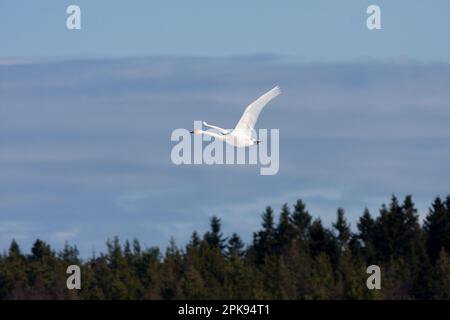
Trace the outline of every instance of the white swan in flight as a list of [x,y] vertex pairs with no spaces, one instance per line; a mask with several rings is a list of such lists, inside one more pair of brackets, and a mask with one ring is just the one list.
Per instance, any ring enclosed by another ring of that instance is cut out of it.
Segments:
[[260,143],[260,141],[253,138],[251,133],[254,131],[254,127],[260,113],[265,106],[273,99],[281,93],[280,88],[277,86],[272,89],[261,96],[249,105],[247,107],[241,117],[235,128],[231,130],[227,130],[213,125],[210,125],[203,121],[204,125],[216,130],[221,134],[196,129],[190,132],[193,134],[201,134],[208,135],[237,147],[245,147],[254,145]]

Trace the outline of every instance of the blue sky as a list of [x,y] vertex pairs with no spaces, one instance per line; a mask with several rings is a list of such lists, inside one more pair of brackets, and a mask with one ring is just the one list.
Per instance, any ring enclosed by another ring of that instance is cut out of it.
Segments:
[[[381,1],[383,31],[368,31],[365,27],[367,1],[286,1],[281,5],[274,1],[217,2],[205,1],[135,1],[131,7],[124,2],[90,1],[1,1],[0,6],[0,238],[0,250],[6,249],[14,236],[26,250],[37,236],[60,248],[65,240],[78,245],[85,256],[103,250],[106,238],[118,235],[123,239],[137,237],[146,245],[166,246],[171,235],[182,244],[194,230],[206,231],[211,214],[221,216],[227,234],[236,230],[248,242],[260,223],[260,215],[267,204],[278,208],[299,198],[304,199],[313,216],[322,218],[327,226],[334,220],[337,206],[344,207],[353,226],[366,205],[375,215],[381,203],[389,201],[392,192],[401,196],[412,194],[423,216],[435,195],[445,196],[449,192],[450,154],[450,66],[448,2],[434,1],[432,7],[425,2]],[[225,127],[234,125],[246,104],[278,83],[284,92],[264,110],[258,123],[259,128],[280,128],[280,172],[274,176],[259,176],[259,167],[223,166],[174,166],[170,160],[170,134],[174,128],[191,128],[193,120],[203,120]],[[80,4],[82,11],[82,31],[65,30],[65,7],[72,3]]]
[[[190,1],[158,0],[153,1],[137,0],[130,3],[124,1],[86,0],[73,1],[45,0],[40,1],[2,0],[0,4],[0,34],[1,44],[0,57],[46,58],[51,57],[123,57],[149,55],[168,55],[221,56],[255,54],[276,54],[287,56],[302,62],[348,60],[371,57],[386,58],[405,56],[426,61],[450,61],[450,45],[448,40],[450,3],[445,0],[426,1],[422,0],[371,1],[363,0],[328,1],[313,0],[305,1],[288,0],[282,1],[253,0],[241,1],[234,0],[226,1],[194,0]],[[81,7],[82,17],[82,30],[75,32],[66,31],[65,24],[67,6],[74,3]],[[374,3],[381,7],[383,30],[371,32],[366,29],[366,7]]]

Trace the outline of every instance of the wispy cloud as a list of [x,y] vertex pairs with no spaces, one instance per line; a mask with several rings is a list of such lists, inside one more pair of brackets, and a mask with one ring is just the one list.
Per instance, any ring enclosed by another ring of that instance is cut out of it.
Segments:
[[5,66],[20,65],[32,63],[32,61],[28,59],[0,59],[0,66]]

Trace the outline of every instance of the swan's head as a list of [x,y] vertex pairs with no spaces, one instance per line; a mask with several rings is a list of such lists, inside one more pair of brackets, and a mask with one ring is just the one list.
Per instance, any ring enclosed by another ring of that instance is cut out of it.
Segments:
[[252,141],[252,145],[257,145],[261,143],[263,141],[255,139],[254,139],[250,140]]
[[201,130],[195,129],[189,132],[192,134],[201,134]]

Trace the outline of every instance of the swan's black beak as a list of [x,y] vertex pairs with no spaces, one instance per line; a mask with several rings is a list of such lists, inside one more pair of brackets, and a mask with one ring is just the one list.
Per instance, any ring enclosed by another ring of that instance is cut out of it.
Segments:
[[263,141],[260,140],[256,140],[256,144],[259,144]]
[[190,131],[191,134],[195,133],[193,132],[195,131]]

